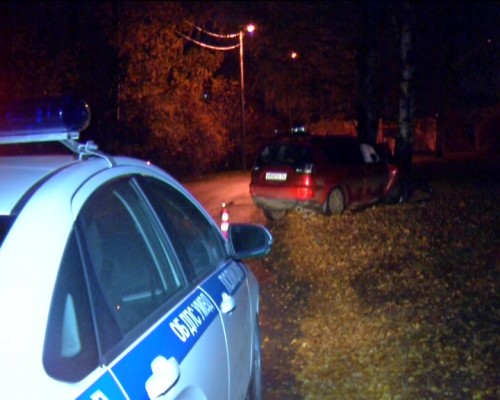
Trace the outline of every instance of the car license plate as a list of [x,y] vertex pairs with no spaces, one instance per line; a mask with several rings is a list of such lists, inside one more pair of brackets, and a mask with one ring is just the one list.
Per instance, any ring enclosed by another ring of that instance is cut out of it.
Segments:
[[268,180],[281,181],[286,181],[287,177],[287,173],[268,172],[267,172],[265,177],[267,181]]

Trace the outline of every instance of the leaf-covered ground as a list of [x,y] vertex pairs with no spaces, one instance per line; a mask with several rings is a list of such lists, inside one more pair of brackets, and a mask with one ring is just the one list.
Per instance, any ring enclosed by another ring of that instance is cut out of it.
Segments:
[[261,282],[264,399],[500,399],[500,178],[494,174],[438,178],[432,181],[433,196],[417,191],[410,202],[394,206],[378,205],[337,217],[291,213],[283,220],[268,225],[275,239],[272,253],[258,264],[251,264]]

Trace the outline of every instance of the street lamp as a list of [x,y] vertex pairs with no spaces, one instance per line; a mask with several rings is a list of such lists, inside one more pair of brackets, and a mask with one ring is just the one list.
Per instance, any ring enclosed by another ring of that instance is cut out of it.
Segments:
[[[244,74],[244,43],[243,39],[244,35],[244,30],[240,30],[239,35],[239,44],[240,66],[240,83],[241,105],[241,132],[240,136],[241,156],[241,166],[242,170],[246,170],[246,137],[245,114],[245,97]],[[246,31],[250,33],[250,34],[254,32],[255,28],[254,24],[250,24],[245,27]]]

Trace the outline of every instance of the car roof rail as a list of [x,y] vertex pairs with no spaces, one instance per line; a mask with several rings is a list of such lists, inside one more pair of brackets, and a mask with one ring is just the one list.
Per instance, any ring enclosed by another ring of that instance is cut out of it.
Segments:
[[59,141],[77,155],[80,160],[92,156],[96,156],[106,159],[110,166],[114,165],[112,158],[99,151],[97,146],[92,140],[84,144],[78,142],[80,132],[87,128],[90,123],[91,113],[88,104],[80,98],[72,96],[56,96],[14,101],[5,105],[0,105],[0,144],[38,143]]

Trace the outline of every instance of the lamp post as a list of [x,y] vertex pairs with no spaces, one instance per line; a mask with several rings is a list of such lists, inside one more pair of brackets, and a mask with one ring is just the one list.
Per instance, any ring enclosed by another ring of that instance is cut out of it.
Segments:
[[[244,71],[244,43],[243,39],[244,35],[244,31],[240,29],[239,34],[239,45],[240,67],[240,84],[241,106],[241,131],[240,135],[241,157],[241,166],[242,170],[246,170],[246,136],[245,113],[245,94]],[[245,27],[246,32],[252,33],[255,29],[255,27],[253,24],[250,24]]]
[[246,171],[246,137],[245,114],[245,97],[244,90],[245,92],[244,83],[244,51],[243,38],[244,34],[243,30],[240,30],[239,35],[239,44],[240,66],[240,84],[241,106],[241,130],[240,135],[241,157],[241,169]]
[[[288,110],[289,116],[288,114],[289,120],[290,133],[293,133],[294,127],[292,115],[292,106],[291,101],[289,96],[288,99]],[[294,64],[299,57],[299,54],[295,51],[291,51],[289,54],[290,58]],[[290,86],[291,86],[289,82],[287,82],[290,88]]]

